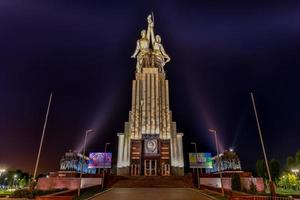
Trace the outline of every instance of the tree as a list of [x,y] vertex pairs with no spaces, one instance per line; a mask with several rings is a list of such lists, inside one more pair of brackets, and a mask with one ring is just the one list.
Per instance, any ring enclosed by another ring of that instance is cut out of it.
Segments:
[[5,175],[1,176],[0,179],[0,184],[3,185],[11,187],[22,186],[26,186],[29,179],[29,174],[21,171],[22,170],[16,170],[14,171],[10,170],[6,172]]
[[256,163],[256,170],[257,176],[261,177],[265,179],[266,177],[266,169],[265,164],[263,160],[257,160]]
[[241,191],[242,187],[241,189],[241,183],[239,174],[235,173],[234,173],[231,178],[231,180],[232,190]]
[[291,169],[291,168],[295,167],[295,160],[292,156],[288,156],[286,160],[286,170],[290,171]]
[[280,164],[278,160],[274,159],[273,158],[270,162],[270,171],[272,179],[273,180],[277,180],[279,178],[280,172]]
[[295,164],[298,166],[300,166],[300,151],[299,149],[295,155]]
[[19,187],[22,188],[26,187],[28,184],[28,180],[25,179],[27,178],[22,178],[19,182]]
[[291,173],[287,173],[287,174],[281,177],[280,178],[278,184],[278,186],[283,188],[288,189],[299,190],[300,186],[300,182],[298,178],[295,174]]

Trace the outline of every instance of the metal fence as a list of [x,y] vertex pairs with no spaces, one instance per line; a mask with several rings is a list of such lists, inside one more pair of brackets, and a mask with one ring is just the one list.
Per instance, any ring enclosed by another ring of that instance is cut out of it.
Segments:
[[289,197],[280,197],[264,196],[260,196],[254,195],[252,196],[233,196],[229,199],[232,200],[292,200],[297,198]]

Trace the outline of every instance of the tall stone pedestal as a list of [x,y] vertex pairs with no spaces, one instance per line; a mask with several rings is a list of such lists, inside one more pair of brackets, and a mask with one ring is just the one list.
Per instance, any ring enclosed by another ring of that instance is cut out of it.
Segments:
[[183,149],[182,140],[183,133],[177,133],[176,124],[172,118],[172,111],[170,110],[169,93],[169,82],[166,78],[165,65],[170,59],[160,42],[160,37],[156,35],[157,40],[156,42],[153,27],[153,22],[151,22],[151,15],[147,17],[148,25],[148,30],[142,32],[142,38],[138,40],[136,50],[133,56],[137,58],[135,78],[132,82],[132,88],[131,109],[129,112],[128,120],[125,124],[123,133],[118,134],[119,139],[117,173],[119,175],[125,175],[129,174],[134,176],[147,175],[147,176],[160,175],[164,176],[177,175],[181,176],[184,175]]

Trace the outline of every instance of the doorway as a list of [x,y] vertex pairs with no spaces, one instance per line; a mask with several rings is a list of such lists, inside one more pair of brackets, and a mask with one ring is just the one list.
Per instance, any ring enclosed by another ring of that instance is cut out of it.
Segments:
[[147,159],[145,160],[144,161],[144,175],[147,176],[157,176],[157,160],[153,160]]

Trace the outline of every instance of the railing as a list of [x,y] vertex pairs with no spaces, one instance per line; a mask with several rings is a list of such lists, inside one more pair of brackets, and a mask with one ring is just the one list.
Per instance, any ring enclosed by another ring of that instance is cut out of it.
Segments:
[[254,195],[252,196],[233,196],[229,199],[232,200],[291,200],[295,198],[289,197],[291,198],[287,197],[278,197],[266,196],[262,196]]

